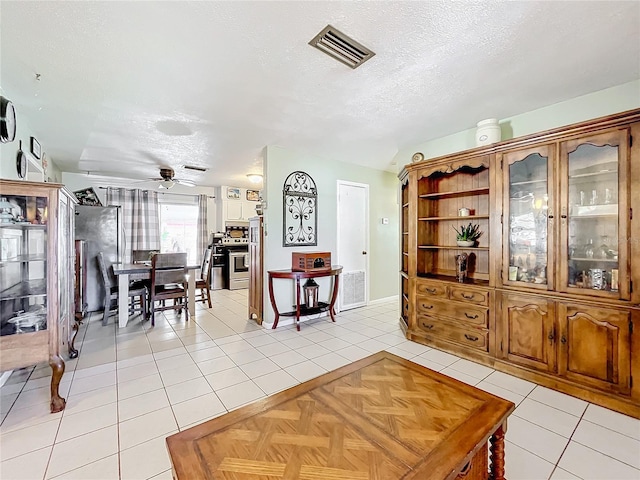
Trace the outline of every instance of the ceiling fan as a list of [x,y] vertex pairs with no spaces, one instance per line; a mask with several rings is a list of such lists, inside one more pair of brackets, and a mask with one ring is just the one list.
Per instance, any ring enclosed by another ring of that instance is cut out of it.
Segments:
[[174,178],[175,173],[172,168],[161,168],[159,172],[161,177],[151,179],[151,180],[159,182],[159,188],[163,188],[168,189],[172,188],[176,184],[178,184],[190,187],[194,187],[195,183],[191,180],[181,179]]

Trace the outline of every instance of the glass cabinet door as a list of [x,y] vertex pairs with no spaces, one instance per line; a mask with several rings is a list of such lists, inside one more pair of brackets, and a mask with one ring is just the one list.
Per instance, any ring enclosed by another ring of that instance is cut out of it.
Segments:
[[552,186],[550,169],[554,166],[552,146],[544,145],[528,149],[505,154],[502,159],[502,166],[505,178],[503,224],[505,241],[502,278],[502,284],[513,285],[542,289],[552,288],[553,269],[549,267],[548,259],[553,246],[553,211]]
[[10,195],[3,194],[0,199],[0,335],[29,334],[47,329],[47,252],[48,234],[47,230],[49,198],[44,196]]
[[616,130],[610,132],[561,144],[562,168],[561,255],[561,291],[626,299],[629,297],[629,285],[625,266],[627,262],[627,241],[629,208],[627,196],[628,134],[627,130]]

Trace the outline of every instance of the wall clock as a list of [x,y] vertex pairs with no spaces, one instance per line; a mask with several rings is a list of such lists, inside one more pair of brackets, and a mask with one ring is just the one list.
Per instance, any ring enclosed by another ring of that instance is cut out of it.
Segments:
[[27,169],[27,159],[26,154],[22,151],[21,146],[21,142],[19,149],[17,153],[16,161],[17,173],[19,178],[23,179],[26,177]]
[[16,118],[15,109],[11,101],[4,97],[0,96],[0,142],[3,143],[11,142],[15,139],[16,131]]

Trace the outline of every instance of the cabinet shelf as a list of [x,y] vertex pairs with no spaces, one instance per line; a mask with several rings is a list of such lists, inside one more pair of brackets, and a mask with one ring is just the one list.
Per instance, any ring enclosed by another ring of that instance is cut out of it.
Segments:
[[33,254],[31,255],[20,255],[16,257],[0,261],[0,265],[8,263],[25,263],[39,261],[47,261],[46,257],[40,254]]
[[470,216],[449,216],[427,217],[419,217],[417,221],[456,221],[460,220],[463,221],[467,219],[473,220],[474,219],[488,219],[490,215],[472,215]]
[[587,178],[600,177],[600,176],[604,177],[605,176],[614,174],[618,174],[618,170],[604,170],[604,171],[588,173],[581,174],[577,174],[571,175],[570,173],[568,179]]
[[446,250],[471,250],[488,251],[490,247],[466,247],[454,246],[432,245],[419,245],[418,248],[421,249],[426,249],[431,250],[429,249]]
[[47,293],[46,288],[46,279],[41,279],[37,280],[24,281],[17,284],[2,291],[1,299],[2,301],[11,300],[28,297],[42,296],[46,296]]
[[439,192],[424,194],[419,195],[419,198],[430,199],[435,199],[447,197],[464,196],[487,194],[489,193],[489,187],[482,187],[480,188],[476,188],[460,190],[443,192]]
[[45,224],[41,224],[19,223],[0,223],[0,229],[7,229],[22,230],[26,229],[41,230],[45,230],[48,226]]
[[533,180],[525,181],[513,182],[509,185],[514,186],[535,185],[537,184],[542,186],[543,185],[547,184],[547,179],[542,179],[538,180]]
[[584,262],[607,263],[617,263],[620,261],[617,259],[598,259],[594,258],[578,257],[573,257],[568,260],[573,261]]

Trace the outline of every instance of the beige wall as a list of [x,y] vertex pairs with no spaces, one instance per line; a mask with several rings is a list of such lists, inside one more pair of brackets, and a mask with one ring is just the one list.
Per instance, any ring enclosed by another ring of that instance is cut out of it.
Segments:
[[[506,140],[534,133],[628,110],[640,108],[640,79],[632,82],[606,89],[586,95],[500,120],[502,131],[502,139]],[[395,157],[399,171],[405,165],[410,163],[412,155],[416,152],[422,152],[427,159],[469,149],[475,147],[475,126],[471,128],[454,134],[418,144],[402,149]]]
[[[29,120],[22,112],[21,106],[13,100],[10,92],[0,88],[2,95],[12,101],[16,110],[16,118],[17,124],[15,141],[8,143],[0,143],[0,178],[15,180],[19,180],[16,165],[16,157],[22,140],[22,149],[33,162],[41,166],[41,160],[37,159],[30,154],[30,137],[35,137],[41,145],[41,151],[46,153],[47,149],[40,139],[38,132],[34,132],[29,124]],[[46,181],[50,178],[54,182],[61,182],[61,171],[55,164],[54,160],[48,155],[48,167],[44,173],[44,180]]]
[[[265,256],[264,271],[291,268],[291,251],[330,251],[334,260],[337,253],[336,217],[337,213],[337,180],[369,184],[370,265],[369,270],[369,297],[371,301],[398,295],[399,246],[398,229],[397,176],[392,173],[320,158],[276,146],[269,146],[266,151],[265,162],[265,188],[262,193],[266,195],[267,206],[264,217],[266,234],[264,248]],[[313,247],[282,247],[282,222],[283,216],[282,193],[283,184],[287,176],[297,170],[301,170],[309,174],[315,181],[318,191],[318,245]],[[294,302],[292,281],[276,280],[274,284],[279,307],[283,311],[289,311]],[[274,317],[265,287],[265,321],[271,323]],[[329,287],[327,282],[319,282],[320,286],[320,298],[327,298]],[[389,218],[389,224],[383,225],[380,220],[384,217]]]

